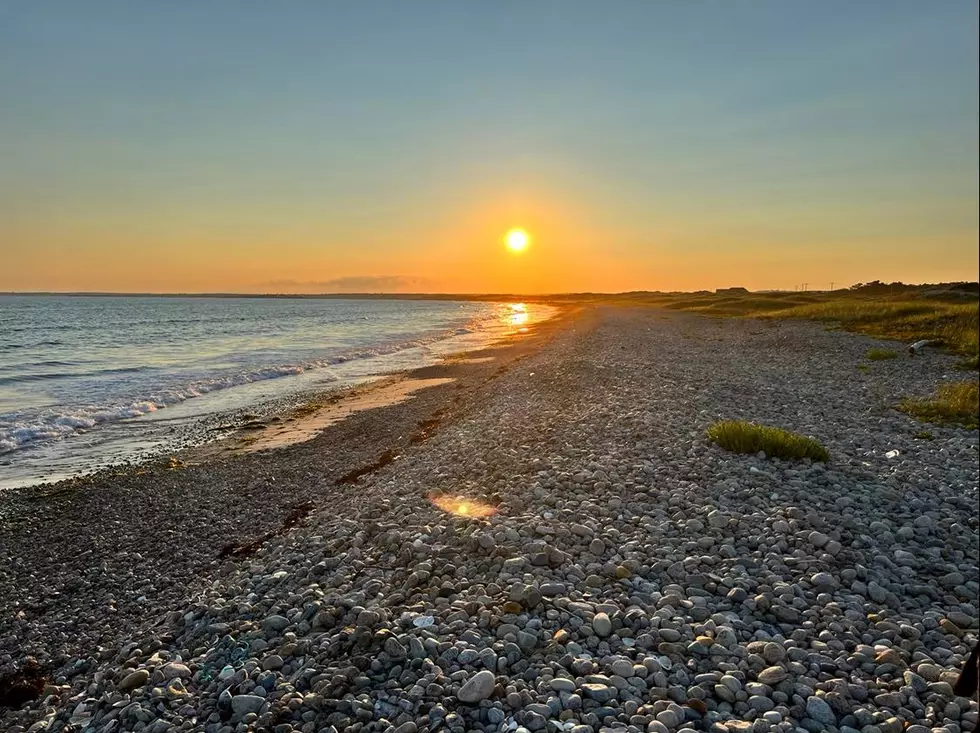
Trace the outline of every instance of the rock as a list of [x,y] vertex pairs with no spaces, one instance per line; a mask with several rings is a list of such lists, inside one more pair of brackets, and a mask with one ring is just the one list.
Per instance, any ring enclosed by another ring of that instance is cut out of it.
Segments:
[[117,685],[117,689],[121,692],[129,692],[138,688],[145,686],[149,680],[149,672],[145,669],[140,669],[126,675]]
[[767,642],[764,647],[762,653],[763,658],[771,665],[777,664],[783,661],[786,657],[786,653],[785,649],[781,644],[774,642]]
[[727,527],[730,521],[729,517],[717,510],[712,510],[707,517],[708,523],[711,527],[720,529]]
[[758,680],[764,684],[773,686],[788,678],[788,673],[784,668],[777,666],[771,666],[758,673]]
[[525,631],[521,630],[517,632],[517,643],[523,650],[528,651],[532,650],[537,646],[538,640],[538,636]]
[[280,670],[284,665],[284,660],[280,655],[276,654],[267,657],[263,660],[262,667],[265,670]]
[[957,611],[952,611],[947,614],[948,620],[952,622],[956,627],[963,630],[975,628],[978,625],[976,619],[967,614]]
[[189,679],[192,675],[191,670],[184,664],[176,662],[169,662],[162,667],[161,670],[164,680],[169,680],[175,678]]
[[617,694],[615,688],[603,684],[593,683],[587,683],[582,685],[582,690],[584,695],[589,698],[595,700],[600,703],[605,703],[616,698]]
[[878,603],[884,603],[887,598],[887,591],[874,581],[871,581],[868,585],[868,593],[872,600]]
[[374,628],[380,624],[381,620],[381,616],[377,611],[371,610],[363,610],[358,614],[356,622],[358,626],[362,626],[368,628]]
[[806,712],[809,717],[825,726],[837,726],[837,721],[836,715],[828,703],[820,697],[815,696],[811,696],[807,699],[806,706]]
[[493,692],[496,682],[493,672],[483,670],[469,678],[461,688],[457,694],[457,699],[461,702],[469,704],[475,704],[490,697]]
[[596,614],[592,622],[592,627],[598,637],[608,637],[612,631],[612,625],[609,616],[605,613],[600,612]]
[[551,689],[556,692],[565,692],[570,693],[575,691],[576,687],[574,681],[566,678],[553,678],[550,683]]
[[829,542],[830,538],[822,532],[816,531],[811,531],[808,536],[808,540],[811,545],[816,548],[822,548]]
[[882,733],[901,733],[905,728],[905,723],[901,717],[893,716],[886,719],[886,720],[877,724]]
[[244,716],[250,713],[259,713],[262,709],[266,702],[265,698],[257,695],[247,694],[234,695],[231,700],[231,707],[234,714],[240,717]]
[[272,615],[262,620],[261,626],[264,630],[272,632],[281,632],[290,626],[289,620],[283,616],[279,615]]
[[830,573],[824,572],[818,572],[811,576],[810,580],[811,584],[818,588],[833,588],[838,585],[836,580]]

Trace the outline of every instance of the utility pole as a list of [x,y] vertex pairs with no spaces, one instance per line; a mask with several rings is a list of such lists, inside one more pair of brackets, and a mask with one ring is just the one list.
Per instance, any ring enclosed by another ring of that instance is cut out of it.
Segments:
[[808,283],[804,283],[803,286],[803,291],[806,292],[807,290]]
[[832,281],[831,280],[830,287],[831,293],[834,289],[834,282]]

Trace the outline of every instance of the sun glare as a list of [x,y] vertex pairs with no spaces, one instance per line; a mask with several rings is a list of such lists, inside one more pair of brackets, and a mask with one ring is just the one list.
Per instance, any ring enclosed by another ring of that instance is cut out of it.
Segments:
[[505,242],[508,249],[515,253],[520,253],[527,249],[530,243],[530,236],[525,230],[518,228],[509,230],[505,236]]
[[480,500],[467,498],[463,496],[441,495],[431,495],[430,499],[436,506],[446,512],[457,516],[482,519],[491,516],[497,512],[496,508]]

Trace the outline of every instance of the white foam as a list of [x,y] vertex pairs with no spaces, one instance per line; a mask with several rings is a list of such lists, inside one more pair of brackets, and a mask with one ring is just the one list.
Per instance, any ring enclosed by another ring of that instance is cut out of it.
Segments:
[[370,359],[412,349],[427,347],[441,341],[447,342],[439,349],[442,353],[457,341],[473,348],[473,338],[484,342],[496,332],[505,330],[505,314],[510,312],[509,305],[489,308],[463,326],[435,331],[410,340],[387,342],[297,364],[282,364],[192,381],[186,384],[153,390],[131,401],[112,404],[78,406],[29,415],[7,414],[0,422],[0,453],[7,453],[37,442],[61,439],[96,427],[101,424],[133,419],[210,393],[256,382],[301,374],[313,370],[319,370],[356,360]]

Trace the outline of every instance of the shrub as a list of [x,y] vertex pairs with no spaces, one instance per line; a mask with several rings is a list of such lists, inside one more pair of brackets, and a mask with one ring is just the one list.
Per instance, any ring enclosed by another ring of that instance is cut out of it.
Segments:
[[773,457],[795,459],[807,458],[826,462],[829,458],[828,450],[814,439],[775,427],[759,425],[750,422],[737,420],[715,422],[706,432],[710,439],[722,447],[733,452],[750,454],[762,451],[768,456]]
[[971,381],[942,384],[932,398],[907,398],[899,405],[899,409],[922,421],[944,424],[955,424],[970,428],[978,428],[978,412],[980,412],[980,399],[977,382]]
[[895,351],[890,349],[876,348],[870,348],[866,354],[866,358],[872,361],[876,361],[894,359],[898,357],[898,353]]

